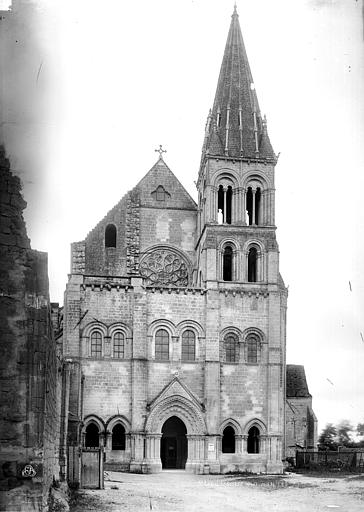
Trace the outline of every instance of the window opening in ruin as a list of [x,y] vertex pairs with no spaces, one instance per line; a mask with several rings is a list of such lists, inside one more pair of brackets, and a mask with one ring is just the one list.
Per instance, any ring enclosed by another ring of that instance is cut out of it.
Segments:
[[237,362],[237,341],[234,335],[227,335],[225,339],[225,361],[228,362]]
[[99,447],[99,430],[96,424],[95,423],[91,423],[86,427],[85,438],[85,447],[91,448],[95,447]]
[[257,363],[258,357],[258,342],[255,336],[250,336],[247,341],[247,362],[250,363]]
[[117,237],[116,226],[113,224],[109,224],[106,226],[105,233],[105,247],[109,248],[110,247],[116,247],[116,235]]
[[96,331],[91,334],[91,357],[95,357],[100,358],[102,355],[102,337],[100,332]]
[[155,359],[158,360],[169,360],[169,336],[168,332],[164,329],[160,329],[156,332],[155,337]]
[[182,361],[194,361],[195,359],[195,333],[191,330],[187,330],[183,332],[182,337],[182,352],[181,357]]
[[257,250],[254,246],[249,249],[248,256],[248,282],[256,282],[257,280]]
[[232,281],[233,267],[233,251],[231,246],[227,246],[224,248],[223,257],[223,280],[226,281]]
[[224,429],[223,433],[222,442],[222,453],[235,453],[235,433],[234,429],[230,426],[228,426]]
[[125,345],[125,341],[124,334],[121,332],[117,332],[114,334],[113,353],[113,357],[116,358],[124,358]]
[[125,450],[125,430],[124,426],[119,423],[114,426],[114,427],[112,431],[112,450]]
[[248,434],[247,449],[248,453],[259,453],[260,447],[260,434],[259,429],[255,426],[254,426],[249,429]]

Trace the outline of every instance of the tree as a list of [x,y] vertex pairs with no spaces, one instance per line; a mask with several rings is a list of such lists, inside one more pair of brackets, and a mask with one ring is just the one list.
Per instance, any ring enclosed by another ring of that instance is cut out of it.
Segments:
[[357,428],[356,430],[358,435],[360,436],[364,436],[364,423],[358,423]]
[[336,426],[338,439],[338,444],[347,447],[352,445],[353,441],[349,433],[353,431],[353,427],[349,420],[343,420]]
[[318,441],[321,446],[322,449],[335,450],[337,449],[337,441],[336,443],[337,436],[337,432],[336,428],[332,423],[328,423],[324,429],[322,431],[319,437]]

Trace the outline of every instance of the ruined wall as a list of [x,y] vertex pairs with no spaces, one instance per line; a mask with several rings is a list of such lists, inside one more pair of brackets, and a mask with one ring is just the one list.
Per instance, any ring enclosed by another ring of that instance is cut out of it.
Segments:
[[0,256],[1,260],[0,279],[0,351],[2,419],[0,427],[0,440],[2,447],[0,466],[0,499],[5,510],[43,510],[46,506],[50,486],[54,478],[58,478],[57,448],[59,427],[56,400],[58,378],[56,348],[52,330],[47,271],[47,254],[31,250],[22,213],[26,205],[21,195],[19,179],[9,171],[10,164],[1,148],[0,153],[0,185],[1,195],[0,218]]

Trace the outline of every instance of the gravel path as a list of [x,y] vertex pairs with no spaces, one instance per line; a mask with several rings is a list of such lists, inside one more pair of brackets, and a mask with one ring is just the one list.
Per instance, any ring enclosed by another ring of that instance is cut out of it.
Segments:
[[325,477],[291,474],[280,476],[267,475],[261,476],[226,475],[193,475],[182,471],[173,470],[151,475],[109,472],[105,475],[105,490],[80,490],[71,504],[71,512],[107,512],[130,511],[134,512],[153,511],[178,512],[182,511],[195,512],[235,511],[254,512],[316,512],[335,510],[342,512],[364,512],[364,476],[352,475],[346,477],[330,476]]

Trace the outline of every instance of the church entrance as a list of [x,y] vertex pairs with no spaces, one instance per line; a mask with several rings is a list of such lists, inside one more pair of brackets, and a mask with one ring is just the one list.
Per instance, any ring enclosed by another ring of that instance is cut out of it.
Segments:
[[185,425],[182,420],[175,416],[171,416],[164,424],[162,428],[161,449],[161,455],[162,469],[185,469],[185,466],[187,458],[187,439],[186,435],[187,431]]

